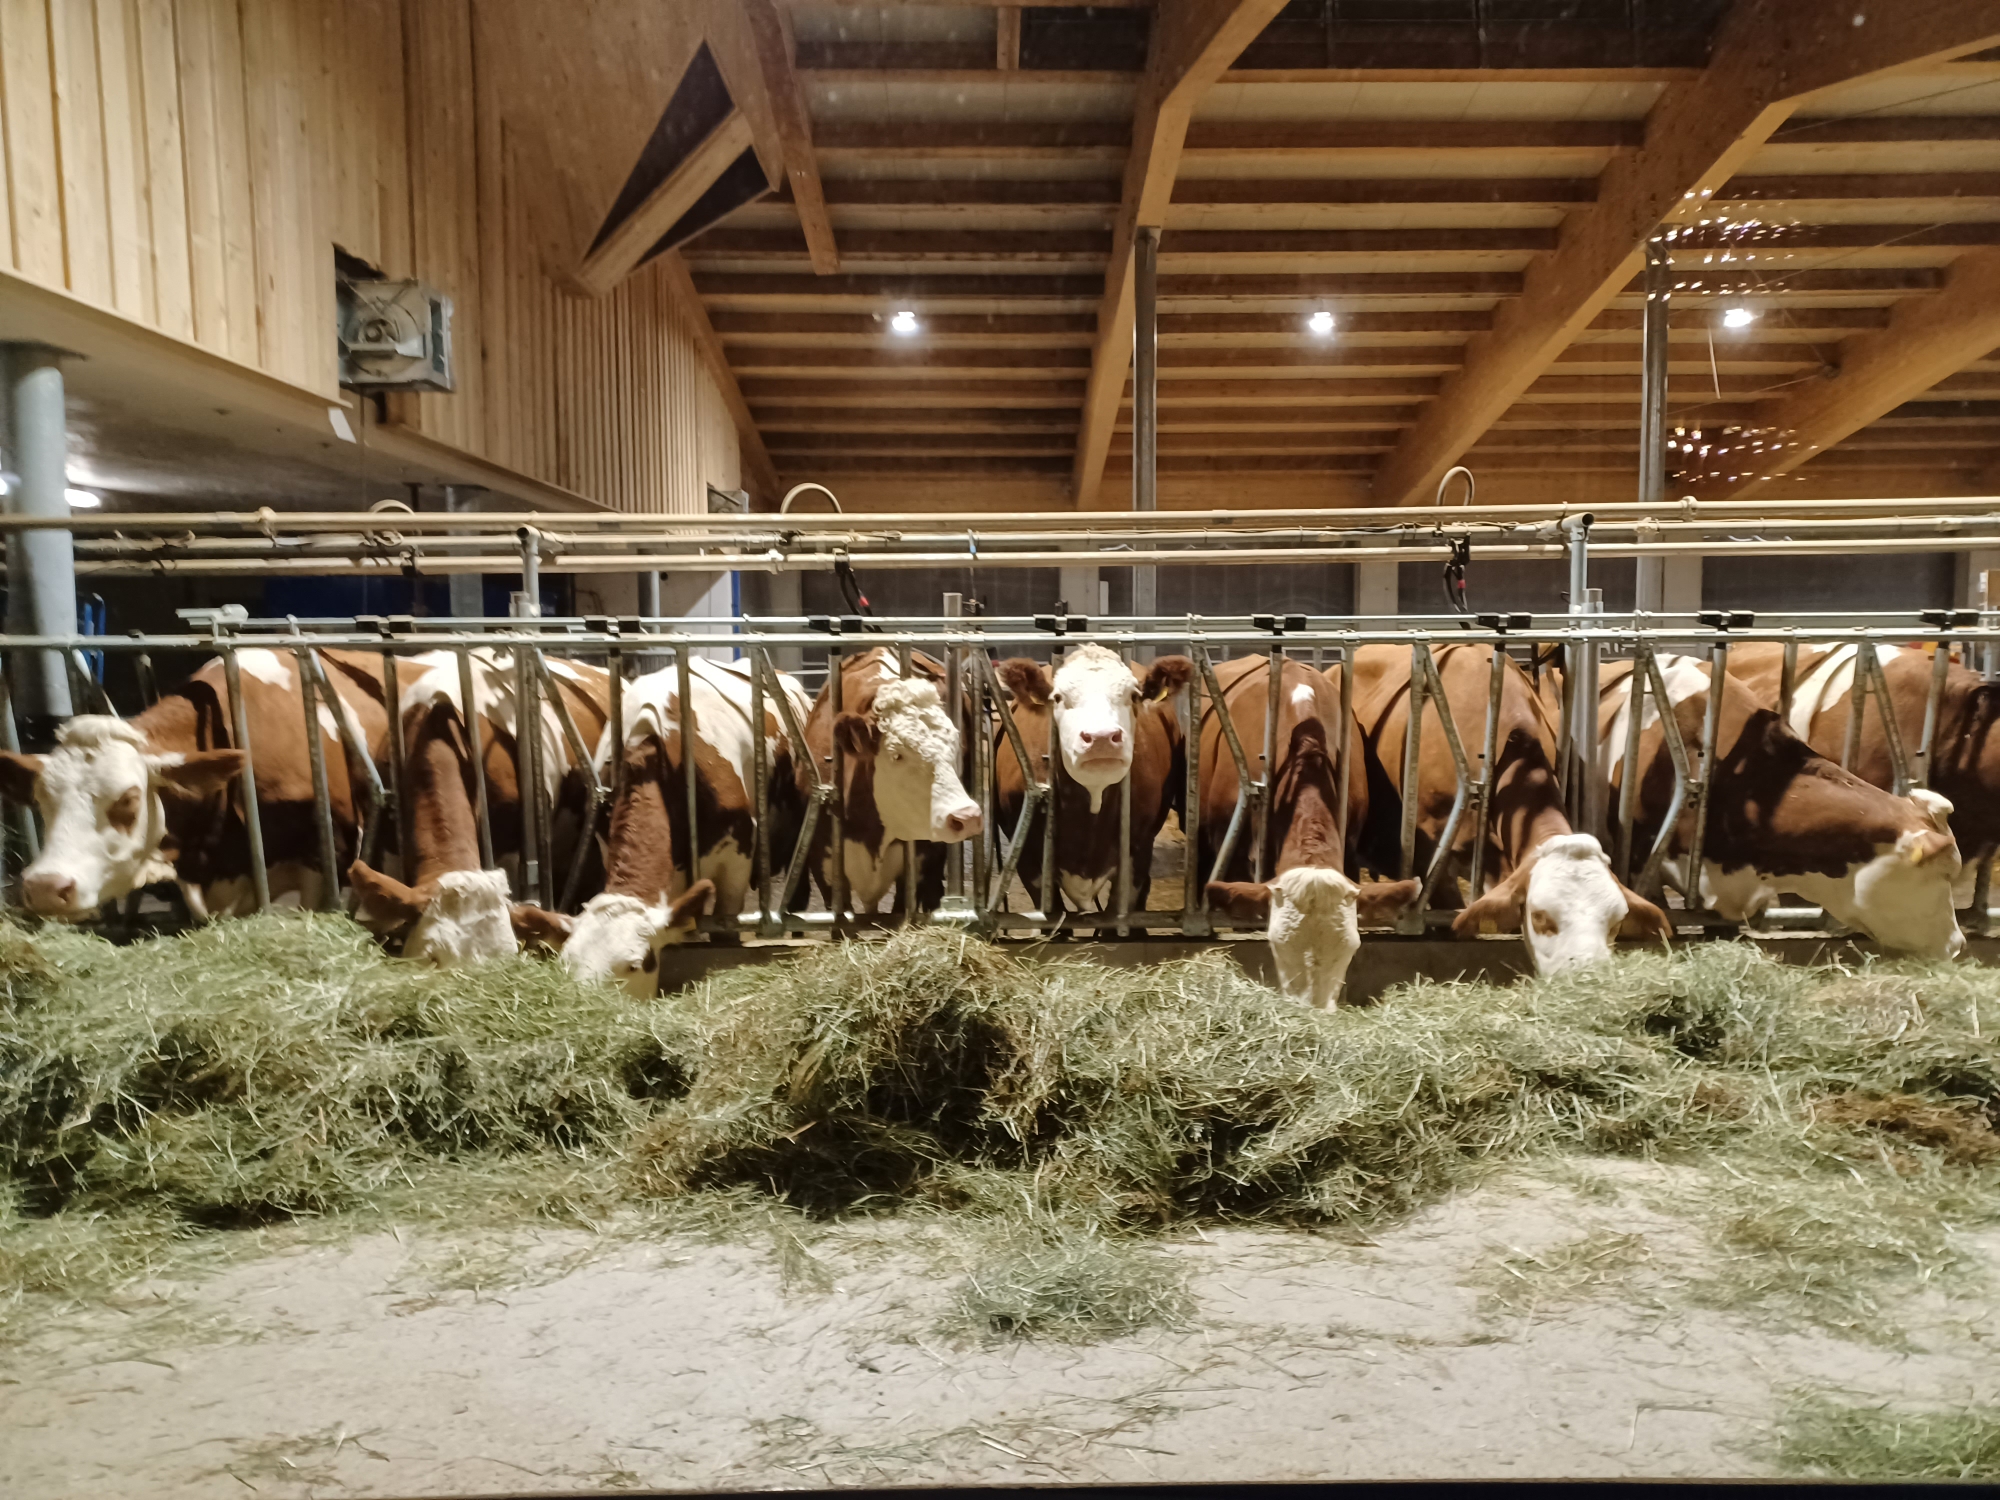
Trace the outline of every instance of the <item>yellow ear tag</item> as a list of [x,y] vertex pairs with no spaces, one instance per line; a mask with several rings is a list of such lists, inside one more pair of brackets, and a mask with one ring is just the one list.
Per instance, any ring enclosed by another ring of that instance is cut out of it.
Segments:
[[1927,852],[1922,842],[1918,841],[1912,844],[1906,857],[1909,863],[1914,866],[1920,865],[1924,862]]

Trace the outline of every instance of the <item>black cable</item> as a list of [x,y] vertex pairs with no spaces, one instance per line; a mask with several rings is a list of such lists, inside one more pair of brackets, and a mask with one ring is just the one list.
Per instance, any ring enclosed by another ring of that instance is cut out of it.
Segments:
[[1471,555],[1471,540],[1470,535],[1446,539],[1450,548],[1450,554],[1443,567],[1442,578],[1445,597],[1448,607],[1459,615],[1468,615],[1470,611],[1466,588],[1466,575]]

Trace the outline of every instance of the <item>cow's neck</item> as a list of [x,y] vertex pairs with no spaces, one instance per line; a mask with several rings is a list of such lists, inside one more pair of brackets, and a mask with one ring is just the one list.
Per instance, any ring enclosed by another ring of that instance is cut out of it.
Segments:
[[1281,770],[1274,786],[1272,816],[1274,832],[1281,809],[1289,812],[1274,867],[1276,875],[1297,868],[1345,869],[1336,812],[1338,792],[1337,771],[1321,743],[1297,738],[1292,755]]
[[1894,844],[1904,830],[1885,810],[1880,791],[1845,771],[1784,730],[1775,712],[1760,709],[1749,715],[1739,736],[1720,740],[1731,749],[1719,754],[1709,800],[1709,822],[1704,841],[1704,856],[1724,870],[1751,868],[1776,879],[1812,873],[1836,879],[1873,858],[1882,846]]
[[622,792],[613,808],[609,832],[610,863],[605,880],[606,893],[633,896],[650,903],[676,891],[675,867],[688,868],[685,831],[674,816],[675,799],[670,795],[668,763],[658,740],[649,736],[642,745],[627,751]]
[[[1987,685],[1965,671],[1962,690],[1952,693],[1958,682],[1950,682],[1946,691],[1958,700],[1941,705],[1937,735],[1939,754],[1929,785],[1953,802],[1952,827],[1968,866],[1989,855],[2000,841],[2000,799],[1993,790],[2000,787],[2000,684]],[[1953,670],[1952,678],[1960,678],[1961,670]]]
[[1503,880],[1549,838],[1569,834],[1573,830],[1561,806],[1561,791],[1540,742],[1531,740],[1523,746],[1518,740],[1500,751],[1501,770],[1495,782],[1489,825],[1491,842],[1499,857],[1495,877]]
[[[413,711],[418,717],[406,755],[405,794],[410,810],[411,847],[407,855],[407,881],[414,889],[429,890],[445,873],[479,869],[481,865],[470,756],[462,720],[455,706],[443,700]],[[490,726],[481,737],[490,744]]]

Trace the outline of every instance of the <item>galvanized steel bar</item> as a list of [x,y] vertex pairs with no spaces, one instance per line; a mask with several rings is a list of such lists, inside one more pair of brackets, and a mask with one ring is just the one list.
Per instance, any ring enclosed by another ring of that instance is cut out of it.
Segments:
[[1933,653],[1933,664],[1928,690],[1913,785],[1928,788],[1931,782],[1937,730],[1942,697],[1950,665],[1949,642],[1940,640]]
[[[1449,870],[1457,831],[1473,793],[1469,766],[1435,659],[1431,652],[1425,651],[1418,656],[1427,679],[1427,694],[1438,711],[1442,731],[1454,764],[1455,778],[1454,798],[1430,865],[1427,870],[1415,910],[1418,917],[1428,909],[1436,887]],[[1406,797],[1406,802],[1414,802],[1416,798]]]
[[465,729],[474,797],[475,818],[482,870],[493,870],[496,864],[484,764],[485,750],[479,726],[481,718],[475,691],[475,677],[470,648],[460,646],[454,650],[460,689],[460,714]]
[[[1238,783],[1237,799],[1223,838],[1209,872],[1208,879],[1224,879],[1254,793],[1249,764],[1231,715],[1226,697],[1221,690],[1205,643],[1192,643],[1191,653],[1214,705],[1221,737],[1229,750],[1237,771]],[[1204,881],[1201,910],[1207,912],[1206,885]]]
[[[1676,708],[1669,694],[1656,654],[1649,649],[1644,657],[1648,688],[1656,707],[1675,778],[1674,790],[1640,878],[1639,889],[1643,895],[1658,889],[1693,778],[1693,773],[1684,739],[1680,730]],[[1691,910],[1699,909],[1698,882],[1687,899]]]
[[[905,840],[904,845],[904,864],[901,881],[903,916],[903,925],[907,927],[916,924],[918,918],[917,903],[919,843],[913,840]],[[897,646],[898,674],[900,679],[909,680],[913,671],[913,657],[910,645],[906,642],[899,642]]]
[[537,674],[528,644],[520,643],[514,649],[516,688],[516,768],[517,800],[520,817],[521,859],[518,899],[552,905],[552,896],[544,893],[545,880],[541,851],[541,808],[543,781],[540,769],[542,735]]
[[1710,680],[1702,736],[1700,775],[1695,787],[1693,825],[1689,842],[1687,899],[1694,909],[1707,909],[1701,897],[1702,862],[1705,850],[1706,822],[1715,771],[1723,692],[1726,681],[1727,645],[1718,642],[1711,647]]
[[844,667],[843,654],[836,639],[828,648],[827,680],[830,714],[830,777],[833,789],[829,803],[830,857],[831,872],[829,905],[835,930],[839,930],[847,906],[848,885],[844,854],[843,800],[845,793],[844,759],[837,723],[843,710],[844,688]]
[[1636,645],[1632,671],[1628,679],[1626,743],[1623,748],[1614,860],[1614,868],[1620,879],[1630,884],[1633,829],[1637,809],[1639,786],[1638,762],[1643,728],[1642,721],[1650,681],[1646,669],[1651,655],[1649,646],[1642,641]]
[[1477,900],[1483,892],[1486,848],[1491,829],[1491,816],[1497,771],[1498,728],[1508,655],[1503,646],[1490,646],[1490,680],[1475,796],[1475,816],[1468,884],[1470,899]]
[[388,771],[388,793],[391,822],[396,834],[398,855],[406,874],[410,857],[411,841],[407,801],[405,796],[406,754],[400,706],[400,664],[396,653],[384,649],[380,654],[385,716],[385,759]]
[[700,878],[701,841],[698,819],[699,797],[696,720],[692,696],[692,660],[690,648],[684,643],[675,652],[676,691],[678,700],[677,717],[680,736],[684,799],[689,856],[688,880],[691,885]]
[[[251,869],[252,887],[258,910],[267,910],[271,903],[266,854],[261,825],[261,811],[256,790],[254,759],[249,734],[247,706],[241,683],[236,648],[225,640],[219,643],[236,748],[243,756],[242,770],[238,779]],[[12,739],[12,714],[4,715],[8,736]]]
[[332,822],[330,791],[313,675],[308,664],[309,649],[301,647],[294,652],[300,682],[305,734],[313,789],[320,872],[323,883],[319,904],[319,909],[329,911],[338,909],[339,883],[335,837]]
[[1429,646],[1413,643],[1411,650],[1405,744],[1402,762],[1400,788],[1399,879],[1412,879],[1416,871],[1416,838],[1419,808],[1423,714],[1428,698],[1429,680],[1422,667],[1429,657]]
[[1354,653],[1350,649],[1344,657],[1338,696],[1338,757],[1337,802],[1335,811],[1336,839],[1341,871],[1353,877],[1359,872],[1350,867],[1348,852],[1349,832],[1349,803],[1352,791],[1353,755],[1349,752],[1357,737],[1353,706],[1354,682]]
[[1261,768],[1253,810],[1252,881],[1265,881],[1268,862],[1275,862],[1275,851],[1269,849],[1271,807],[1276,779],[1276,763],[1279,751],[1276,741],[1282,691],[1283,671],[1286,659],[1283,651],[1274,638],[1268,652],[1268,675]]
[[[1208,930],[1203,890],[1204,878],[1200,860],[1201,804],[1200,743],[1201,739],[1203,678],[1198,671],[1186,686],[1183,711],[1184,763],[1183,805],[1180,820],[1183,843],[1183,878],[1182,931],[1190,936],[1203,936]],[[1199,618],[1189,614],[1187,622],[1189,652],[1192,656],[1198,634]]]
[[[1119,785],[1119,828],[1114,900],[1118,937],[1129,936],[1133,880],[1132,819],[1132,766],[1136,766],[1138,730],[1138,714],[1135,709],[1133,732],[1132,763]],[[1129,668],[1131,657],[1129,647],[1120,647],[1120,658]],[[1051,727],[1052,745],[1055,738],[1053,721]]]
[[[578,836],[555,909],[564,913],[572,910],[596,833],[598,820],[608,799],[608,791],[594,766],[594,749],[585,745],[557,679],[544,656],[536,653],[541,685],[554,712],[570,758],[585,783],[585,806]],[[550,842],[547,847],[549,862],[553,863],[556,853]]]
[[[1900,726],[1878,652],[1870,643],[1857,650],[1857,661],[1865,665],[1868,690],[1875,700],[1891,764],[1892,790],[1896,796],[1906,796],[1915,782],[1903,741]],[[1857,673],[1857,690],[1862,675]]]
[[754,839],[753,864],[753,882],[758,908],[757,931],[764,936],[776,936],[770,902],[770,748],[764,690],[763,649],[752,646],[748,651],[750,662],[750,712],[752,747]]
[[1799,643],[1795,638],[1784,642],[1782,663],[1778,714],[1784,725],[1790,726],[1796,692]]

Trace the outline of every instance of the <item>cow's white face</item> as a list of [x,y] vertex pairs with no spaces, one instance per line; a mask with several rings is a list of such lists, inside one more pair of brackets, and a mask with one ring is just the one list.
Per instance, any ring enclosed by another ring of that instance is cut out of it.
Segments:
[[58,748],[44,758],[11,757],[9,794],[19,796],[27,776],[44,823],[43,850],[23,873],[23,896],[30,909],[43,916],[77,920],[147,884],[174,879],[174,870],[160,852],[166,830],[164,796],[176,792],[204,794],[239,774],[243,758],[237,751],[210,751],[191,755],[149,753],[143,732],[111,716],[86,715],[73,718],[58,732]]
[[432,896],[403,944],[403,956],[446,968],[466,966],[516,953],[517,942],[510,916],[511,904],[506,872],[499,870],[450,871],[440,876]]
[[678,900],[649,904],[633,895],[602,893],[586,903],[560,953],[564,968],[581,980],[615,983],[639,1000],[652,998],[658,988],[658,954],[663,947],[685,941],[695,930],[696,920],[712,899],[713,885],[701,880]]
[[1586,833],[1553,836],[1538,846],[1526,888],[1522,931],[1538,974],[1552,974],[1607,961],[1630,908],[1598,839]]
[[1350,964],[1359,947],[1358,884],[1342,873],[1331,869],[1301,867],[1282,873],[1269,882],[1270,911],[1267,931],[1282,994],[1318,1008],[1335,1007]]
[[1095,643],[1084,645],[1068,655],[1054,677],[1051,704],[1053,731],[1068,774],[1088,791],[1092,812],[1099,811],[1104,792],[1122,781],[1132,768],[1136,712],[1143,691],[1127,665],[1113,652]]
[[876,732],[873,785],[878,815],[888,839],[956,843],[978,834],[982,825],[981,809],[967,794],[959,776],[960,736],[943,708],[936,686],[928,681],[900,680],[882,685],[874,700]]

